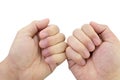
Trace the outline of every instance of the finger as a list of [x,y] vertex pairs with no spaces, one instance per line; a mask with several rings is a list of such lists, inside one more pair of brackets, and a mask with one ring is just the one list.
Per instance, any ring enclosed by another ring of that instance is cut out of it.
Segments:
[[107,41],[113,42],[118,41],[117,37],[115,36],[113,32],[109,29],[107,25],[104,25],[93,22],[90,22],[90,24],[92,27],[96,32],[96,33],[101,35],[102,40]]
[[[75,65],[78,63],[75,62],[71,59],[67,59],[68,65],[70,70],[74,65]],[[86,62],[85,61],[85,63],[86,63]],[[80,64],[80,65],[81,65],[82,64]],[[78,64],[78,65],[79,65],[79,64]]]
[[94,43],[93,43],[89,37],[87,36],[86,35],[81,29],[76,29],[76,31],[75,29],[73,33],[74,37],[76,37],[81,43],[82,41],[82,45],[83,43],[87,49],[91,52],[94,51],[95,47]]
[[69,46],[66,50],[66,55],[68,59],[71,59],[76,63],[80,65],[85,65],[87,63],[85,61],[80,54],[76,52],[70,47]]
[[35,43],[37,47],[39,43],[39,39],[37,35],[36,34],[33,38],[33,39]]
[[26,35],[32,37],[39,31],[45,28],[46,28],[49,23],[49,19],[44,19],[40,21],[34,21],[30,24],[19,31],[18,32],[19,35]]
[[46,48],[50,46],[52,46],[65,40],[65,38],[64,34],[60,33],[57,34],[53,36],[48,37],[40,41],[39,44],[41,48]]
[[94,30],[89,24],[84,24],[86,25],[83,25],[81,29],[82,29],[82,30],[93,42],[96,46],[99,46],[101,44],[101,40],[99,36],[98,35]]
[[67,44],[64,42],[62,42],[53,46],[51,46],[42,50],[42,55],[46,57],[56,54],[58,54],[64,52],[66,48]]
[[67,40],[68,45],[81,55],[82,55],[83,58],[89,58],[90,54],[86,47],[73,36],[70,36]]
[[66,58],[65,53],[60,53],[62,54],[57,54],[47,57],[45,60],[49,65],[51,69],[52,72],[58,65],[59,65],[64,61],[65,61]]
[[48,27],[42,30],[39,34],[40,39],[43,39],[47,37],[52,36],[58,33],[59,32],[59,28],[55,25],[49,25]]

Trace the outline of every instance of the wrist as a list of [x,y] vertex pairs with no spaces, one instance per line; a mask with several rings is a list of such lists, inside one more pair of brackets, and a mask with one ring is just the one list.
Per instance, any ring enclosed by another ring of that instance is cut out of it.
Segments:
[[15,70],[13,66],[12,68],[12,65],[8,59],[7,58],[2,62],[0,64],[0,80],[18,80],[18,75],[16,74],[18,74],[16,70]]

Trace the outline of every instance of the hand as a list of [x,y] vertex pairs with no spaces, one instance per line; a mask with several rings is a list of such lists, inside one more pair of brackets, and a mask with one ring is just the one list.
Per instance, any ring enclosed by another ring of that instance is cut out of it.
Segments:
[[[58,32],[60,31],[59,30],[57,26],[53,25],[49,25],[49,27],[47,27],[49,22],[49,20],[47,19],[40,21],[35,21],[30,24],[26,27],[20,30],[16,36],[16,37],[13,43],[9,52],[9,54],[7,58],[0,64],[5,67],[8,66],[7,69],[10,71],[5,73],[4,73],[7,77],[6,79],[5,76],[2,80],[38,80],[42,80],[46,77],[61,63],[65,60],[65,56],[64,51],[66,47],[66,43],[64,41],[65,38],[63,34]],[[10,77],[7,76],[10,75]]]
[[91,22],[89,26],[89,24],[83,25],[81,29],[78,29],[74,30],[73,35],[68,38],[67,42],[69,46],[66,50],[66,54],[68,58],[68,61],[69,67],[73,74],[76,78],[78,80],[119,80],[120,78],[120,42],[112,32],[106,25],[98,24],[94,22]]

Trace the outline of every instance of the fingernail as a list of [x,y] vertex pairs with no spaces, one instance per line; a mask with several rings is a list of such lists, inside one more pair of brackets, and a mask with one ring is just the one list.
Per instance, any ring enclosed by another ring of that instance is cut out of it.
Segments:
[[86,63],[84,59],[81,60],[81,64],[83,67]]
[[42,55],[46,57],[49,56],[48,51],[47,49],[43,50],[42,51]]
[[84,52],[85,58],[89,58],[90,54],[88,51],[89,50],[85,50]]
[[40,47],[42,48],[46,48],[48,43],[47,42],[46,40],[41,40],[40,43]]
[[96,46],[99,46],[101,44],[101,40],[97,38],[93,38],[93,41]]
[[89,51],[94,51],[95,47],[93,43],[89,43],[88,46]]

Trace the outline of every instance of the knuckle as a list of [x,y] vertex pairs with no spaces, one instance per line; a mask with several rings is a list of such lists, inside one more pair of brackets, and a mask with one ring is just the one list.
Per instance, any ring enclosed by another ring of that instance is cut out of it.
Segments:
[[17,35],[21,35],[23,32],[23,28],[17,31]]
[[62,33],[59,34],[64,38],[65,38],[65,35]]
[[73,35],[75,35],[81,30],[77,28],[78,29],[76,29],[73,31]]
[[73,33],[75,33],[80,30],[78,28],[74,30]]
[[19,35],[22,31],[22,29],[21,29],[17,31],[17,35]]
[[83,30],[91,25],[87,24],[83,24],[85,25],[82,25],[81,29]]
[[65,38],[65,35],[62,33],[58,34],[60,35],[59,39],[60,37],[64,42]]
[[49,26],[46,30],[46,32],[50,33],[48,34],[54,35],[58,33],[59,32],[59,28],[58,27],[53,25],[49,25]]
[[33,21],[29,24],[32,26],[37,26],[38,21],[36,20]]
[[102,25],[106,28],[108,28],[108,25],[104,25],[106,24]]
[[68,45],[64,42],[62,42],[60,46],[61,47],[65,50],[65,49],[67,46]]
[[59,31],[59,29],[57,25],[52,25],[54,24],[50,25],[51,26],[53,30]]
[[35,20],[30,23],[33,25],[34,25],[39,21]]

